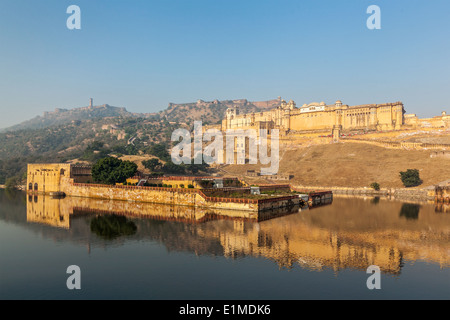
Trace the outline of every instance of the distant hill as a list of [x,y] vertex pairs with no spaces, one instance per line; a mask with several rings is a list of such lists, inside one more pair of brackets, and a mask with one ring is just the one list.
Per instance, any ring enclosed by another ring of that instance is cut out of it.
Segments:
[[85,120],[112,118],[121,117],[125,118],[164,119],[171,122],[184,123],[191,125],[195,121],[201,120],[205,124],[214,124],[218,123],[224,118],[226,110],[231,107],[239,108],[241,113],[247,113],[265,111],[273,108],[279,104],[279,99],[255,102],[250,102],[244,98],[237,100],[228,100],[220,101],[216,100],[209,102],[201,100],[192,103],[176,104],[170,103],[167,109],[156,113],[133,113],[128,111],[122,107],[116,107],[106,104],[98,106],[74,108],[75,109],[62,109],[58,108],[51,112],[46,112],[41,116],[37,116],[31,119],[4,129],[0,129],[0,133],[5,132],[34,129],[41,129],[49,127],[62,125]]
[[159,112],[159,116],[173,122],[185,123],[190,126],[195,121],[202,121],[204,125],[218,124],[225,116],[226,110],[231,107],[240,109],[240,113],[248,113],[265,111],[276,107],[280,103],[280,99],[277,99],[265,101],[251,102],[246,99],[241,99],[237,100],[226,100],[222,101],[216,100],[208,102],[202,100],[192,103],[176,104],[170,103],[167,109]]
[[33,129],[40,129],[48,127],[61,125],[75,121],[79,121],[98,118],[125,116],[131,116],[132,114],[128,112],[125,108],[113,107],[106,104],[101,106],[85,107],[70,109],[71,110],[57,108],[52,112],[46,112],[41,116],[37,116],[31,119],[10,127],[4,129],[1,131],[13,131]]
[[75,159],[93,161],[96,157],[110,153],[125,155],[151,154],[152,145],[161,144],[170,149],[172,132],[179,128],[192,128],[193,121],[202,120],[205,125],[219,123],[223,118],[228,107],[238,107],[242,113],[255,112],[271,109],[279,103],[278,99],[268,101],[250,102],[245,99],[239,100],[231,100],[206,102],[201,100],[193,103],[177,104],[169,104],[168,108],[158,113],[135,113],[129,112],[124,108],[115,107],[107,105],[77,108],[73,109],[57,109],[52,112],[46,112],[42,115],[0,131],[0,185],[9,177],[18,176],[24,173],[27,163],[46,162],[64,162]]
[[148,114],[137,114],[128,112],[125,108],[115,107],[105,104],[100,106],[84,107],[72,109],[62,109],[58,108],[51,112],[46,112],[41,116],[37,116],[31,119],[10,127],[1,130],[1,132],[35,129],[39,129],[66,124],[76,121],[91,120],[91,119],[102,118],[118,117],[120,116],[125,117],[148,116]]

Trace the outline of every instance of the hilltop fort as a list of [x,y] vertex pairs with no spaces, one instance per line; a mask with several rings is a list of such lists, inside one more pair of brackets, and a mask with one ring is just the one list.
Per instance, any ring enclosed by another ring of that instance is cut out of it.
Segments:
[[238,107],[227,109],[225,118],[220,125],[220,130],[235,129],[268,129],[279,129],[281,134],[287,135],[292,134],[331,133],[337,130],[338,134],[354,131],[381,131],[411,129],[426,127],[446,128],[450,127],[450,117],[444,112],[439,116],[429,119],[420,119],[414,114],[406,114],[402,102],[349,106],[339,100],[329,106],[323,102],[314,102],[297,107],[295,102],[291,100],[287,102],[282,99],[277,107],[267,111],[241,114]]

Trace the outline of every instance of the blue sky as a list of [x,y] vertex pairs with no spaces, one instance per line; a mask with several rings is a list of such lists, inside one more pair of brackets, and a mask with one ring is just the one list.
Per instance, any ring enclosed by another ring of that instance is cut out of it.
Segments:
[[[124,107],[133,112],[155,112],[166,108],[169,102],[178,103],[202,100],[247,98],[251,101],[267,100],[280,96],[287,100],[293,99],[298,105],[315,101],[332,103],[338,99],[349,105],[402,101],[408,113],[415,113],[422,117],[432,117],[450,109],[450,0],[421,1],[411,0],[347,0],[343,1],[299,0],[162,0],[158,1],[88,0],[0,0],[0,127],[6,127],[56,109],[86,106],[91,96],[95,103]],[[381,30],[370,30],[366,27],[367,7],[374,4],[381,8]],[[81,30],[70,30],[66,27],[67,7],[73,4],[81,8]]]

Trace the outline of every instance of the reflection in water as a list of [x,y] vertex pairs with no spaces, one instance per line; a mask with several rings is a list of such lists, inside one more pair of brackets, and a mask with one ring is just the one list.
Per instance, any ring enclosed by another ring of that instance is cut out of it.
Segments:
[[[400,274],[404,261],[425,260],[445,268],[450,267],[450,214],[436,214],[433,204],[414,205],[383,199],[360,199],[349,197],[335,197],[332,204],[309,210],[305,208],[285,209],[256,216],[250,212],[230,211],[225,212],[180,206],[159,205],[144,203],[81,198],[53,199],[40,195],[36,201],[27,201],[27,221],[42,223],[70,230],[65,237],[72,237],[74,230],[85,235],[87,246],[106,245],[112,241],[118,229],[132,221],[137,228],[119,241],[137,240],[161,242],[170,251],[183,251],[203,255],[217,255],[235,259],[247,256],[262,257],[272,260],[282,268],[291,268],[297,265],[310,270],[320,271],[329,268],[338,271],[344,269],[366,270],[369,265],[378,265],[384,273]],[[91,230],[100,236],[109,235],[111,240],[89,238]],[[118,215],[128,217],[124,220],[116,221]],[[97,221],[87,225],[86,220]],[[52,236],[49,228],[47,236]]]
[[450,213],[450,204],[446,203],[436,203],[435,208],[435,212],[440,213]]
[[122,236],[127,236],[135,234],[137,229],[136,225],[125,217],[113,214],[111,215],[99,216],[92,219],[90,224],[90,228],[92,232],[103,238],[108,239],[113,239]]
[[400,211],[400,217],[404,217],[407,219],[417,220],[419,215],[420,205],[416,204],[406,203],[404,203]]

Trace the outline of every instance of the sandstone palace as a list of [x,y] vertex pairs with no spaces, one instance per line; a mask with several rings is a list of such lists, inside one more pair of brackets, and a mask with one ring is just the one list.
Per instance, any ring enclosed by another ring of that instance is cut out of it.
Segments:
[[320,132],[332,132],[336,130],[344,132],[357,131],[381,131],[400,130],[409,128],[428,127],[450,127],[450,117],[444,112],[439,116],[428,119],[420,119],[414,114],[406,114],[402,102],[349,106],[338,100],[333,105],[327,105],[323,102],[306,104],[298,108],[293,100],[289,101],[280,100],[277,107],[268,111],[246,114],[240,114],[239,107],[229,108],[226,112],[226,118],[222,121],[221,130],[234,129],[279,129],[281,134],[296,134]]

